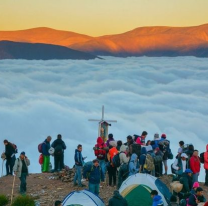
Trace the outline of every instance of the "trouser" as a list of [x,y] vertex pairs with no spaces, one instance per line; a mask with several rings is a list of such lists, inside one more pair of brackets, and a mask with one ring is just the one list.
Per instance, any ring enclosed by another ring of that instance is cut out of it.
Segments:
[[20,179],[19,177],[20,181],[20,193],[25,193],[27,189],[26,186],[27,185],[26,181],[27,173],[22,173]]
[[89,183],[89,191],[95,194],[95,195],[99,195],[99,185],[101,184],[95,184]]
[[99,164],[104,176],[104,180],[105,180],[106,168],[106,164],[105,160],[99,160]]
[[207,185],[208,187],[208,170],[205,170],[205,185]]
[[43,163],[42,172],[49,172],[49,166],[50,160],[50,156],[45,156],[44,154],[44,159]]
[[78,185],[81,186],[82,185],[81,181],[82,177],[81,171],[82,173],[82,166],[79,166],[75,165],[75,170],[74,183],[75,184],[78,179]]
[[128,170],[128,164],[122,164],[119,169],[118,174],[118,180],[117,189],[119,189],[123,182],[124,181],[126,180],[124,179],[127,179],[129,171]]
[[55,170],[54,168],[55,171],[62,170],[64,167],[64,154],[59,154],[61,155],[56,155],[54,156]]
[[159,164],[155,164],[155,177],[160,177],[162,174],[162,166],[163,168],[162,162],[157,163]]
[[6,175],[7,175],[11,174],[12,176],[13,172],[13,168],[15,160],[15,156],[14,156],[11,158],[6,159]]
[[112,180],[113,182],[113,184],[116,185],[116,176],[117,168],[116,167],[112,167],[112,165],[110,165],[108,169],[109,179],[109,186],[113,185],[112,184]]
[[198,179],[199,173],[194,173],[196,174],[192,174],[193,184],[195,183],[193,182],[198,182]]

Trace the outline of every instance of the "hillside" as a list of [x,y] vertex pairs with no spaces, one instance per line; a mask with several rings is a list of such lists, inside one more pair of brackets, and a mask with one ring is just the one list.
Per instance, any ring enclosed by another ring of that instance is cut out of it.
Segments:
[[0,41],[0,59],[18,59],[35,60],[39,60],[60,59],[83,59],[87,60],[96,58],[96,56],[83,52],[70,49],[66,47],[54,45],[36,43],[36,44],[29,43],[25,43],[6,41]]
[[17,31],[0,31],[0,40],[7,40],[20,42],[39,43],[44,43],[64,46],[81,51],[88,52],[95,55],[109,55],[126,57],[127,56],[144,56],[142,55],[151,56],[185,56],[208,57],[208,24],[204,24],[204,25],[188,27],[162,27],[164,26],[144,27],[138,28],[121,34],[109,35],[97,37],[92,37],[85,35],[72,32],[56,30],[48,28],[39,28]]
[[[63,200],[63,199],[66,195],[72,191],[81,189],[77,187],[73,187],[73,183],[71,182],[63,182],[55,177],[54,176],[53,174],[47,173],[43,173],[41,174],[30,174],[27,180],[27,184],[28,190],[27,194],[32,196],[37,200],[39,201],[41,206],[53,206],[55,200]],[[10,198],[12,189],[13,177],[11,176],[8,176],[0,178],[0,194],[4,194],[9,196]],[[109,200],[113,193],[115,189],[114,187],[110,187],[106,185],[102,185],[104,186],[100,188],[100,196],[104,201],[107,206]],[[173,177],[169,176],[163,176],[161,179],[168,187]],[[18,192],[19,186],[19,179],[16,179],[15,183],[14,192],[14,197],[15,197],[20,194]],[[203,186],[205,198],[208,199],[208,187],[204,187],[202,182],[200,185],[202,188]],[[84,188],[82,189],[88,189],[86,188],[88,187]]]

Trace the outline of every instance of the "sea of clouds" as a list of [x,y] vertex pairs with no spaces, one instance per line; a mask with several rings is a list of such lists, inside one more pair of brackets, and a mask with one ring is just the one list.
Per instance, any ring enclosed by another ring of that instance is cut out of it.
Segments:
[[[114,134],[115,139],[126,141],[127,135],[140,134],[144,130],[148,131],[148,139],[153,139],[154,133],[165,133],[170,141],[173,153],[177,154],[178,143],[181,139],[186,143],[193,143],[196,149],[203,152],[208,141],[208,58],[178,57],[173,58],[167,57],[156,58],[144,57],[118,58],[105,56],[103,60],[98,59],[86,61],[78,60],[61,60],[39,61],[15,60],[0,60],[0,153],[4,150],[3,140],[6,139],[17,144],[19,152],[24,151],[31,161],[30,172],[40,172],[40,166],[38,162],[39,154],[36,146],[50,134],[55,141],[57,134],[61,134],[67,146],[65,153],[65,164],[72,167],[74,163],[74,151],[79,143],[83,145],[83,156],[87,156],[87,160],[94,159],[94,153],[92,148],[96,142],[98,130],[98,123],[88,121],[88,119],[101,119],[101,107],[105,105],[105,119],[118,120],[109,128],[109,132]],[[204,180],[203,174],[199,179]]]

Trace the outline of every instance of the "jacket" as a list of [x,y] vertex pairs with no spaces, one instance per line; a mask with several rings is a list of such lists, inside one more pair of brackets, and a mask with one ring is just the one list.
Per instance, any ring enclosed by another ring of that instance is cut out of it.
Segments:
[[100,137],[97,138],[97,143],[93,149],[94,149],[95,157],[96,155],[97,159],[102,160],[104,160],[106,155],[107,145],[104,143],[102,138]]
[[109,202],[108,206],[128,206],[127,200],[122,197],[119,192],[120,191],[115,190],[117,191],[114,191],[114,195],[113,196],[109,201]]
[[179,180],[182,185],[183,183],[183,189],[182,187],[181,193],[189,193],[191,191],[192,187],[193,184],[192,179],[187,173],[182,173],[180,180]]
[[[59,146],[63,147],[62,148],[62,153],[64,153],[64,151],[66,148],[65,142],[61,139],[57,139],[52,143],[51,148],[52,146],[55,150],[56,152],[56,147]],[[56,156],[55,152],[54,155]]]
[[136,174],[139,170],[137,167],[137,161],[136,161],[137,159],[137,155],[134,153],[133,153],[130,160],[129,165],[129,176]]
[[48,151],[50,148],[50,142],[47,141],[47,139],[43,142],[42,147],[42,154],[45,156],[50,156],[49,152]]
[[141,168],[141,171],[143,171],[144,167],[143,167],[145,163],[147,151],[146,152],[146,147],[142,147],[141,152],[141,154],[139,160],[139,164]]
[[189,163],[190,161],[190,169],[192,170],[193,174],[199,173],[200,171],[200,158],[193,155],[192,154],[192,158],[191,156]]
[[153,203],[152,206],[156,206],[161,205],[163,204],[162,197],[159,195],[155,195],[153,199]]
[[[16,172],[17,177],[21,177],[22,169],[22,159],[21,161],[20,157],[16,159],[13,169],[14,172]],[[30,164],[30,160],[25,158],[23,161],[25,161],[26,167],[27,167],[27,171],[28,171],[28,167]],[[30,172],[27,172],[27,176],[28,174]]]
[[208,170],[208,143],[206,146],[206,152],[204,154],[204,169]]
[[82,153],[77,149],[76,148],[74,157],[75,163],[75,165],[79,166],[83,166],[83,162],[84,164],[83,160],[84,160],[82,156]]
[[104,176],[103,172],[100,167],[101,166],[95,167],[94,165],[90,165],[84,170],[83,175],[84,176],[82,177],[87,178],[87,173],[89,173],[89,179],[88,177],[89,183],[94,184],[100,184],[100,181],[104,181]]
[[191,206],[197,206],[198,204],[196,202],[197,196],[194,194],[190,195],[190,196],[188,200],[188,205]]
[[10,159],[11,158],[14,153],[15,155],[15,149],[13,147],[10,142],[6,145],[5,146],[5,151],[6,159]]
[[180,158],[182,157],[178,157],[174,162],[172,166],[174,170],[175,169],[176,170],[178,175],[181,175],[184,171],[185,173],[185,171],[187,168],[187,161],[186,160],[184,161]]
[[121,166],[123,163],[128,163],[129,161],[129,157],[127,157],[125,151],[126,153],[126,146],[124,145],[123,144],[120,148],[120,155],[119,153],[120,162]]
[[136,141],[136,143],[141,145],[145,145],[145,137],[143,136],[139,137],[138,137]]

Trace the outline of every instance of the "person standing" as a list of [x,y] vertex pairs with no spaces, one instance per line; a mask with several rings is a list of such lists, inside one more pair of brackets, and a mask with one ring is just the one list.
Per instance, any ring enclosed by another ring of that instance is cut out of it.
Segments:
[[28,175],[28,167],[30,164],[30,160],[25,156],[25,152],[21,152],[20,157],[16,159],[15,164],[13,169],[16,176],[19,177],[20,181],[20,193],[22,194],[26,193],[27,190],[27,186],[26,179]]
[[12,142],[11,144],[8,140],[4,140],[5,149],[6,163],[6,173],[7,177],[9,175],[13,175],[13,168],[16,157],[15,156],[15,149],[12,144]]
[[104,176],[102,171],[99,165],[99,160],[95,159],[94,161],[93,159],[93,164],[92,166],[90,165],[84,170],[83,175],[84,178],[89,181],[89,191],[95,194],[95,195],[99,195],[99,193],[100,181],[104,182]]
[[42,170],[43,174],[45,172],[49,172],[50,156],[49,152],[51,139],[52,139],[51,136],[48,136],[44,142],[43,141],[42,148],[42,152],[44,160],[43,161],[43,165]]
[[198,150],[194,150],[194,152],[191,158],[190,159],[190,169],[191,169],[193,173],[192,177],[193,179],[193,183],[196,182],[198,182],[198,178],[200,171],[200,158],[198,156]]
[[76,186],[77,185],[77,181],[78,181],[78,186],[81,187],[82,187],[86,186],[81,183],[82,175],[82,169],[84,162],[84,158],[82,156],[82,146],[80,143],[77,147],[77,150],[76,148],[74,157],[75,163],[75,171],[74,182],[74,186]]
[[206,152],[204,152],[204,162],[205,176],[205,182],[204,186],[208,186],[208,143],[206,146]]
[[62,139],[62,138],[61,134],[58,134],[57,137],[57,139],[53,142],[51,146],[54,148],[54,163],[55,165],[54,172],[60,171],[60,170],[64,169],[64,151],[66,148],[65,142]]
[[148,134],[146,131],[143,131],[140,138],[139,136],[136,141],[137,144],[144,145],[145,147],[145,140]]

